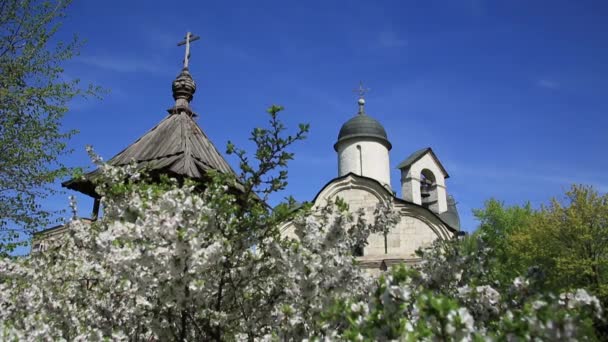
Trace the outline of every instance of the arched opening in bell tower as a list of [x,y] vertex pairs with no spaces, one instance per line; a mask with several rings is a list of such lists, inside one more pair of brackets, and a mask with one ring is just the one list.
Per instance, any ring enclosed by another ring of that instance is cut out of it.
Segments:
[[420,186],[421,204],[434,212],[438,212],[438,202],[437,187],[436,178],[434,174],[431,170],[427,169],[422,169],[420,176]]

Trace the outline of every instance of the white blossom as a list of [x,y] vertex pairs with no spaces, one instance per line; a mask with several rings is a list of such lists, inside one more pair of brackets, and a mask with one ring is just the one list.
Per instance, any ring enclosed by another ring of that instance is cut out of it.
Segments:
[[[104,217],[91,224],[78,220],[70,222],[66,233],[45,252],[24,258],[0,260],[0,340],[207,340],[211,339],[272,341],[279,340],[333,341],[345,339],[345,327],[353,328],[353,340],[428,339],[427,328],[437,335],[447,332],[452,340],[470,340],[492,334],[514,341],[521,337],[506,329],[510,326],[525,326],[525,337],[538,336],[547,340],[576,339],[578,331],[576,316],[568,314],[561,318],[547,318],[551,310],[592,308],[598,316],[602,311],[598,299],[583,290],[562,294],[559,299],[528,294],[529,281],[523,277],[514,279],[512,293],[501,293],[491,284],[470,281],[473,275],[483,275],[483,247],[478,255],[458,255],[439,242],[427,250],[420,265],[412,273],[388,272],[381,278],[373,278],[357,265],[352,250],[366,241],[370,234],[389,231],[397,217],[390,206],[379,205],[372,220],[366,220],[363,212],[352,213],[342,212],[331,202],[325,207],[299,212],[292,217],[296,239],[280,235],[279,222],[270,220],[270,213],[263,212],[250,221],[251,217],[238,214],[239,202],[229,195],[225,184],[212,184],[202,193],[189,183],[179,187],[175,182],[162,191],[142,185],[117,190],[110,187],[143,178],[132,166],[117,168],[99,163],[105,181],[96,190],[103,195]],[[267,220],[268,225],[259,224],[258,220]],[[330,312],[338,317],[326,318]]]

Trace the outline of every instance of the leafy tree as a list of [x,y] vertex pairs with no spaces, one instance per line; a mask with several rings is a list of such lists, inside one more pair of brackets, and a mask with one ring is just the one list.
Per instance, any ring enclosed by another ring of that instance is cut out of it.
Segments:
[[601,195],[591,187],[575,185],[566,193],[564,202],[553,198],[550,204],[541,208],[527,231],[519,231],[511,237],[513,253],[520,253],[526,256],[528,264],[539,264],[546,273],[548,285],[554,289],[565,289],[579,287],[587,288],[608,303],[608,255],[608,194]]
[[[505,283],[528,270],[539,273],[541,277],[539,286],[548,291],[560,292],[578,288],[584,288],[599,297],[604,306],[608,305],[608,194],[601,195],[590,186],[575,185],[566,193],[563,202],[553,198],[549,204],[535,211],[529,205],[505,207],[502,203],[494,200],[488,201],[483,209],[474,212],[480,220],[479,230],[474,234],[486,242],[493,260],[493,266],[489,270],[493,277]],[[608,326],[606,326],[606,317],[604,322],[597,322],[598,333],[608,337]]]
[[[483,240],[485,245],[489,248],[490,258],[486,259],[493,265],[487,268],[491,271],[495,280],[508,283],[520,274],[525,274],[527,270],[531,265],[529,260],[525,260],[527,254],[521,254],[513,250],[513,239],[516,234],[522,232],[525,234],[529,229],[535,216],[535,212],[529,203],[522,206],[515,205],[507,207],[501,202],[495,199],[491,199],[486,201],[483,209],[478,209],[474,210],[474,215],[479,221],[479,225],[478,230],[473,233],[476,238],[466,240],[475,245],[478,241]],[[474,250],[478,246],[473,246]]]
[[0,0],[0,253],[10,252],[16,245],[18,241],[25,242],[24,236],[50,223],[52,213],[41,207],[39,201],[55,191],[50,185],[57,178],[67,174],[68,170],[57,158],[68,152],[66,142],[75,132],[61,130],[61,120],[68,109],[67,105],[74,96],[97,93],[95,88],[81,89],[78,80],[65,80],[62,64],[74,56],[82,44],[75,38],[67,43],[61,42],[53,43],[54,37],[60,27],[60,21],[71,1]]
[[486,202],[485,208],[475,211],[475,215],[481,220],[477,235],[484,236],[491,248],[496,261],[497,272],[509,277],[509,275],[520,273],[533,266],[539,266],[546,275],[547,285],[556,290],[578,287],[585,287],[604,298],[607,294],[608,272],[608,194],[601,195],[590,186],[574,185],[565,195],[564,202],[553,198],[549,204],[535,211],[529,205],[506,207],[500,202],[493,200]]

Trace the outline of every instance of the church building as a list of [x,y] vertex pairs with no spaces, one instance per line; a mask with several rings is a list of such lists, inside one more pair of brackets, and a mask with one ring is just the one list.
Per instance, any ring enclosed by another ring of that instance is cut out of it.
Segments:
[[[153,179],[162,174],[178,179],[193,179],[203,182],[207,180],[207,170],[214,170],[225,173],[235,172],[196,122],[197,115],[192,109],[190,105],[196,91],[196,84],[189,71],[190,43],[200,38],[188,32],[184,41],[177,46],[186,45],[186,50],[183,68],[172,83],[172,94],[175,101],[173,106],[167,110],[168,115],[146,133],[106,162],[111,166],[124,166],[134,163],[138,170],[145,170]],[[90,196],[93,200],[92,219],[81,219],[87,223],[96,220],[100,209],[100,195],[95,192],[95,181],[99,176],[100,170],[94,170],[81,177],[72,179],[62,183],[63,187]],[[38,232],[34,235],[32,243],[32,252],[44,251],[53,239],[61,235],[66,229],[66,225],[61,225]]]
[[[318,193],[312,201],[314,206],[320,206],[339,197],[346,202],[352,211],[362,209],[371,216],[378,203],[391,204],[401,217],[395,228],[386,235],[372,235],[358,257],[361,266],[371,270],[380,270],[401,262],[411,263],[416,262],[415,251],[437,239],[451,239],[460,233],[460,222],[453,197],[448,194],[446,184],[448,173],[431,148],[424,148],[413,153],[397,166],[401,173],[401,197],[391,188],[389,155],[392,147],[384,128],[379,122],[366,113],[365,100],[360,92],[357,114],[340,127],[336,143],[333,147],[337,154],[337,177],[329,181]],[[196,115],[189,105],[197,88],[188,68],[190,42],[199,38],[188,33],[182,45],[186,45],[186,55],[183,68],[172,84],[173,97],[176,103],[168,111],[168,115],[148,132],[107,162],[111,165],[120,167],[134,162],[140,170],[146,169],[152,176],[163,174],[180,179],[206,180],[206,171],[215,170],[226,173],[235,173],[221,154],[196,122]],[[95,170],[80,178],[67,181],[62,184],[66,188],[80,192],[93,198],[93,221],[97,218],[100,202],[94,183],[100,170]],[[36,233],[32,245],[32,252],[43,251],[51,238],[61,234],[66,226],[59,226]],[[293,229],[287,223],[283,234],[290,235]]]
[[[403,160],[397,167],[400,171],[401,197],[391,188],[390,171],[390,151],[392,147],[384,128],[379,122],[366,113],[366,104],[362,91],[358,100],[358,111],[356,115],[343,124],[339,131],[337,140],[333,147],[337,154],[338,167],[338,176],[327,183],[318,193],[312,201],[314,207],[322,207],[329,201],[339,198],[348,204],[351,211],[363,209],[368,219],[372,219],[374,210],[379,203],[389,204],[398,212],[400,217],[396,226],[386,236],[379,234],[372,235],[358,257],[360,265],[373,273],[387,268],[396,263],[416,263],[415,250],[427,246],[437,239],[450,239],[460,234],[460,222],[454,198],[447,193],[446,180],[449,175],[433,150],[429,147],[418,150]],[[284,229],[284,234],[291,235],[294,228],[288,224]]]

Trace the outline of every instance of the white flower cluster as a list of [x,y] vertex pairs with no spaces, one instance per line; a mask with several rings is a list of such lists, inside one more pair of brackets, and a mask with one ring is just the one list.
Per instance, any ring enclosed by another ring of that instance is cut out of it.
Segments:
[[399,266],[379,279],[373,280],[357,266],[353,253],[372,233],[388,231],[396,219],[390,207],[377,207],[374,222],[367,222],[362,212],[349,214],[339,205],[330,205],[317,211],[302,211],[292,217],[297,239],[282,237],[279,230],[280,222],[260,203],[232,195],[223,182],[211,182],[203,192],[193,184],[179,185],[171,180],[166,184],[136,183],[141,177],[132,167],[121,169],[101,164],[103,183],[97,190],[103,195],[104,217],[91,225],[74,220],[59,244],[43,253],[20,259],[0,259],[0,340],[307,340],[405,340],[544,339],[553,340],[578,338],[585,322],[579,313],[590,308],[598,315],[601,310],[598,300],[581,289],[556,298],[533,293],[526,278],[515,279],[510,291],[501,292],[485,278],[483,247],[476,255],[462,255],[455,246],[457,242],[438,243],[425,253],[418,271]]
[[60,246],[26,258],[0,261],[0,340],[66,340],[135,339],[156,340],[261,339],[276,336],[298,339],[324,329],[314,322],[340,298],[366,296],[372,280],[355,264],[352,249],[376,227],[363,221],[362,216],[343,213],[330,206],[318,212],[298,215],[295,219],[298,240],[283,238],[278,229],[280,222],[272,222],[271,213],[253,205],[249,212],[242,212],[242,204],[220,183],[211,183],[203,193],[193,185],[131,183],[141,177],[132,168],[116,168],[100,163],[104,179],[97,191],[103,195],[104,217],[91,225],[75,220],[68,225],[68,232],[57,242]]
[[334,329],[321,336],[339,336],[346,339],[359,340],[419,340],[424,341],[447,340],[467,341],[478,340],[580,340],[593,339],[592,318],[601,318],[601,307],[597,298],[580,289],[557,297],[547,293],[537,293],[531,285],[530,278],[517,277],[510,286],[502,287],[502,291],[488,280],[486,266],[486,252],[482,244],[474,255],[463,253],[458,247],[458,241],[438,242],[423,254],[423,262],[417,270],[411,270],[402,265],[381,278],[373,288],[371,297],[363,300],[345,301],[325,323]]
[[564,293],[560,294],[559,299],[559,303],[565,306],[569,309],[588,307],[596,314],[598,318],[602,316],[602,308],[600,302],[597,297],[591,295],[584,289],[578,289],[574,292]]

